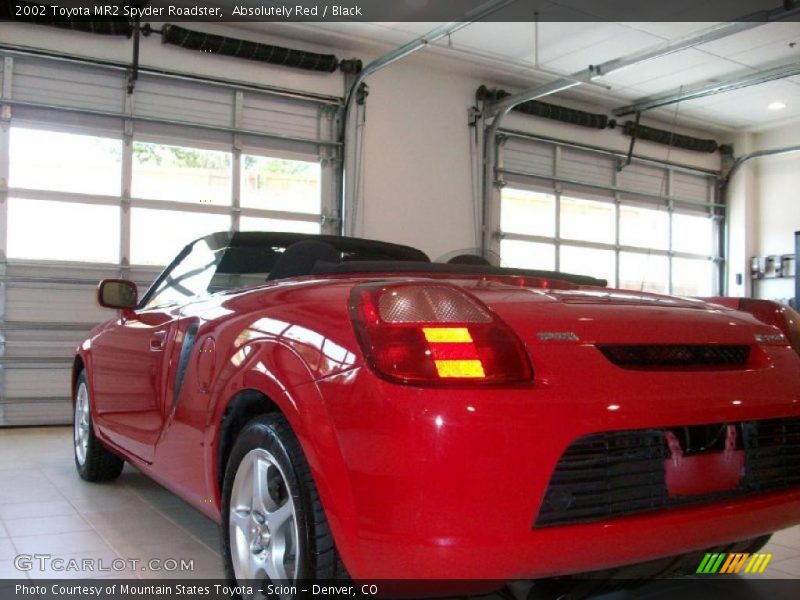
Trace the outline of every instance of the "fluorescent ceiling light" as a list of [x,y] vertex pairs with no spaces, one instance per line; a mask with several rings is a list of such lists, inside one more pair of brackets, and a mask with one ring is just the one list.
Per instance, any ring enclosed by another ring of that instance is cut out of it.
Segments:
[[782,110],[786,108],[786,104],[784,102],[778,101],[774,101],[769,104],[767,108],[772,111],[777,111]]

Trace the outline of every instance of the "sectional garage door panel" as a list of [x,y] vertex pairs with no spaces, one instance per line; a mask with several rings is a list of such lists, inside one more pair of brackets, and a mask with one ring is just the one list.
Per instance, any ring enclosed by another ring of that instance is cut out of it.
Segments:
[[72,417],[72,404],[60,397],[49,399],[28,399],[24,402],[12,403],[0,403],[0,423],[6,426],[55,425],[71,423]]
[[668,192],[668,185],[667,174],[665,169],[643,164],[632,164],[625,167],[618,175],[618,186],[623,189],[635,191],[656,196],[666,196]]
[[112,313],[99,307],[95,301],[96,291],[94,286],[69,287],[65,285],[27,284],[12,284],[7,287],[6,310],[6,322],[51,323],[70,323],[89,327],[110,317]]
[[114,312],[98,308],[95,298],[96,283],[100,278],[119,276],[119,270],[113,267],[84,265],[24,262],[8,264],[2,280],[5,302],[4,318],[0,323],[0,337],[4,342],[0,359],[0,382],[3,388],[0,403],[0,425],[56,424],[70,422],[70,374],[76,347],[96,324],[114,316]]
[[6,351],[5,358],[11,366],[16,361],[35,361],[48,362],[52,359],[67,360],[72,356],[79,343],[83,341],[84,337],[82,333],[53,330],[44,330],[40,332],[45,339],[36,340],[30,331],[16,331],[12,330],[6,332]]
[[690,200],[700,203],[707,203],[713,196],[713,183],[706,179],[699,178],[694,176],[679,172],[674,172],[672,178],[671,187],[673,196]]
[[22,367],[10,367],[6,373],[6,386],[8,397],[12,399],[45,398],[64,397],[65,393],[69,397],[71,366],[65,365],[60,368],[39,369]]
[[497,170],[505,179],[512,181],[541,179],[550,182],[549,187],[557,184],[562,187],[583,188],[582,194],[610,197],[616,192],[626,197],[638,197],[642,202],[664,205],[671,201],[683,205],[696,205],[707,210],[714,207],[715,198],[716,173],[703,171],[655,161],[640,161],[636,159],[630,164],[624,164],[625,157],[600,150],[577,148],[554,141],[511,137],[501,147],[501,167]]
[[36,261],[16,260],[12,259],[5,264],[5,274],[7,279],[15,283],[21,281],[54,281],[91,285],[95,285],[100,279],[114,277],[119,275],[119,266],[106,264],[51,261]]
[[96,300],[96,286],[99,279],[125,276],[134,279],[143,294],[158,274],[159,268],[141,268],[121,273],[120,268],[106,265],[61,264],[24,262],[7,264],[6,274],[0,281],[5,289],[5,318],[0,323],[0,336],[3,352],[0,356],[0,382],[3,392],[0,398],[0,425],[64,424],[70,421],[70,375],[76,349],[93,327],[117,316],[115,311],[98,307]]
[[54,61],[26,58],[14,60],[13,74],[12,98],[17,101],[117,113],[123,111],[125,98],[125,74],[121,71],[102,70]]
[[550,177],[554,175],[555,151],[552,145],[511,138],[506,141],[503,147],[503,167],[511,171],[518,171]]
[[613,161],[607,161],[597,160],[597,157],[571,148],[562,148],[559,166],[559,176],[564,179],[578,181],[607,187],[613,185],[616,166]]
[[173,82],[158,80],[145,76],[137,84],[134,102],[134,114],[144,117],[227,127],[232,126],[234,93],[226,88],[185,83],[177,87]]
[[246,94],[243,96],[241,124],[242,129],[250,131],[271,131],[282,135],[307,139],[317,139],[321,134],[320,130],[319,106],[309,102],[300,102],[284,98],[271,98]]
[[[111,70],[28,57],[14,57],[11,99],[20,104],[19,109],[31,105],[42,108],[53,107],[124,116],[128,114],[145,122],[174,122],[206,128],[231,129],[237,127],[245,131],[314,140],[321,136],[331,140],[329,128],[320,126],[321,108],[318,102],[262,93],[252,90],[238,90],[232,87],[167,79],[142,73],[136,82],[135,93],[127,103],[125,72],[118,70]],[[237,90],[241,92],[242,102],[239,116],[235,115]]]

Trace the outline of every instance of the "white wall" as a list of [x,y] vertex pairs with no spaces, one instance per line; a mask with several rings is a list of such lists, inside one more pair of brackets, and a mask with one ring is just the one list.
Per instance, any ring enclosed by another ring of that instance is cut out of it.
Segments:
[[[757,221],[757,200],[756,163],[746,162],[731,179],[726,191],[727,211],[727,296],[751,296],[752,284],[749,275],[749,257],[756,253],[757,245],[757,231],[755,225]],[[733,145],[736,156],[742,156],[755,150],[755,138],[753,134],[744,133],[736,136],[730,141]]]
[[[357,222],[358,235],[416,245],[435,258],[447,252],[476,246],[470,151],[471,130],[467,126],[467,111],[474,103],[474,92],[480,84],[518,90],[519,79],[491,81],[486,68],[443,57],[423,51],[369,78],[370,95],[367,102],[362,193]],[[321,75],[216,56],[202,55],[161,44],[157,35],[143,41],[141,60],[144,65],[338,95],[343,93],[343,78],[338,75]],[[0,39],[7,43],[48,48],[70,53],[119,60],[130,59],[130,41],[26,25],[0,23]],[[597,131],[511,113],[503,125],[554,137],[627,151],[629,139],[618,131],[607,130]],[[326,48],[246,31],[197,23],[186,27],[310,50],[335,53],[342,57],[358,56],[366,62],[376,54],[339,48]],[[640,141],[635,149],[638,154],[709,169],[719,168],[719,155],[688,152]],[[558,96],[550,101],[597,112],[608,112],[606,107],[593,106]],[[709,133],[680,127],[676,131],[702,137],[715,137]],[[671,130],[672,125],[642,119],[644,123]]]
[[[469,108],[474,105],[475,90],[482,84],[503,87],[505,82],[492,82],[473,75],[463,66],[429,55],[419,54],[378,73],[370,78],[366,120],[363,201],[359,208],[359,235],[418,245],[435,258],[449,251],[473,248],[479,245],[475,230],[470,148],[474,132],[467,126]],[[595,130],[512,113],[503,121],[505,127],[627,152],[630,138],[614,130]],[[665,159],[707,169],[719,169],[719,156],[683,151],[647,142],[637,142],[635,153],[659,159]],[[605,112],[603,108],[555,97],[549,101],[587,110]],[[712,134],[681,128],[679,132],[713,138]],[[670,125],[642,120],[668,130]]]
[[[800,153],[788,154],[759,158],[750,162],[749,173],[740,173],[734,177],[739,181],[744,177],[752,177],[753,181],[749,190],[749,203],[753,206],[743,227],[751,232],[752,244],[737,250],[746,252],[745,257],[794,253],[794,232],[800,230]],[[800,122],[753,134],[752,150],[761,150],[800,145]],[[793,279],[775,280],[761,280],[753,283],[753,292],[757,298],[782,299],[794,297]],[[736,155],[744,153],[737,146]]]

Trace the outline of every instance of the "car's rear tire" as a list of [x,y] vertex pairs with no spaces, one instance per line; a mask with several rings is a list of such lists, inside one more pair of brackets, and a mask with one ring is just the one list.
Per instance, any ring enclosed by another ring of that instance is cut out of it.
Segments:
[[[284,417],[278,414],[269,414],[254,418],[243,429],[236,440],[227,463],[222,490],[222,511],[221,544],[226,576],[233,582],[258,589],[268,582],[287,584],[299,580],[347,578],[347,574],[339,557],[307,462],[297,439]],[[280,597],[291,597],[290,593]]]
[[119,476],[124,466],[124,461],[116,455],[109,451],[95,436],[91,414],[91,400],[85,371],[82,371],[77,380],[75,388],[73,430],[74,454],[76,468],[81,478],[87,481],[96,482],[112,480]]

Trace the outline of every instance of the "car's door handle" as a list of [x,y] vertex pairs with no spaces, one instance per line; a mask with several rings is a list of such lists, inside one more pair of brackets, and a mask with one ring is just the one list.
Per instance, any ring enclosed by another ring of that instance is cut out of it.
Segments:
[[164,349],[164,344],[166,336],[167,331],[156,331],[151,337],[149,341],[149,346],[151,351],[160,351]]

